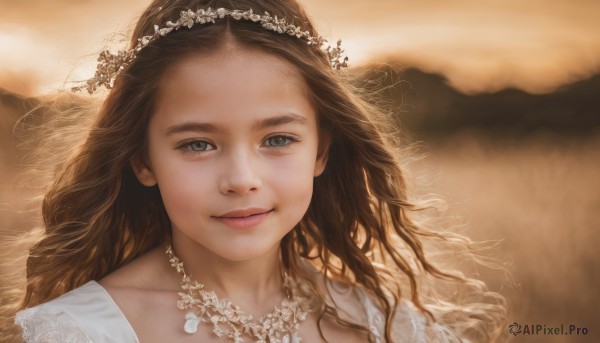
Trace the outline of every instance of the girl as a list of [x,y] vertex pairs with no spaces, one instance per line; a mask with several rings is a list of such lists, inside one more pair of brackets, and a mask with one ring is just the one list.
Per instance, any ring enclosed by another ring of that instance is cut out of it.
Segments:
[[[63,169],[43,199],[44,236],[28,251],[26,292],[15,318],[26,342],[428,342],[489,341],[502,339],[505,309],[502,297],[486,291],[485,285],[450,269],[443,270],[426,256],[426,251],[438,254],[439,241],[454,252],[471,252],[469,241],[458,236],[426,229],[418,225],[411,212],[426,208],[410,201],[390,127],[372,106],[355,95],[339,69],[347,65],[340,46],[326,48],[301,6],[293,0],[155,0],[141,16],[134,31],[130,50],[116,54],[102,53],[97,73],[84,87],[91,93],[103,85],[111,89],[85,141]],[[436,292],[443,281],[461,285],[460,292],[469,291],[470,303],[454,295]]]

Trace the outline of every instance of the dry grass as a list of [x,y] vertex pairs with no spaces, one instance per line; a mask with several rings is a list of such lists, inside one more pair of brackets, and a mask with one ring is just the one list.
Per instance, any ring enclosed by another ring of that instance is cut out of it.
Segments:
[[426,144],[431,155],[413,166],[413,172],[429,174],[432,181],[426,190],[435,192],[445,197],[449,203],[448,214],[458,216],[467,222],[467,231],[472,238],[480,240],[503,240],[501,247],[505,260],[513,262],[509,269],[518,280],[518,286],[508,287],[496,274],[482,275],[494,287],[507,297],[509,304],[509,321],[554,326],[573,324],[591,330],[587,337],[516,336],[512,342],[597,342],[600,337],[596,330],[600,327],[600,252],[598,248],[600,240],[600,135],[586,138],[565,138],[546,133],[537,133],[525,139],[491,139],[472,134],[457,135]]

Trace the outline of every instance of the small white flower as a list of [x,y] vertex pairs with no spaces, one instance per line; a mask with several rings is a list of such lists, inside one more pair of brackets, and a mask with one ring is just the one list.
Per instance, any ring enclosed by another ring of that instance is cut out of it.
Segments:
[[174,29],[172,28],[163,28],[158,31],[158,32],[160,36],[164,36],[171,32]]
[[151,40],[150,41],[150,36],[145,36],[141,38],[140,43],[144,46],[148,45],[149,44]]
[[238,10],[234,11],[230,14],[232,18],[233,17],[235,20],[239,20],[242,19],[242,12],[241,14]]
[[191,10],[186,10],[188,11],[182,11],[180,17],[179,22],[181,26],[187,26],[190,30],[195,23],[196,15],[196,13]]

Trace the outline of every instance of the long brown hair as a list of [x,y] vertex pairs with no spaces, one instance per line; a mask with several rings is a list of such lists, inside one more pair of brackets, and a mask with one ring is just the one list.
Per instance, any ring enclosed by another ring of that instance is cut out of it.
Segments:
[[[321,136],[331,138],[329,146],[320,145],[320,154],[329,154],[325,172],[315,179],[313,196],[309,209],[301,221],[281,242],[282,262],[289,274],[308,281],[313,292],[318,293],[316,284],[309,279],[302,267],[302,259],[317,266],[324,276],[361,286],[377,300],[385,315],[385,340],[392,343],[391,325],[399,299],[407,297],[430,318],[449,325],[461,336],[490,341],[500,338],[505,312],[502,296],[487,291],[484,284],[449,269],[443,271],[425,255],[437,243],[476,257],[474,247],[469,240],[459,235],[425,228],[414,219],[412,213],[429,207],[409,199],[407,181],[403,172],[396,133],[382,112],[359,97],[346,76],[332,69],[325,55],[298,39],[265,30],[255,23],[223,19],[214,24],[174,32],[152,43],[140,52],[134,62],[121,73],[103,104],[84,142],[60,172],[43,199],[42,210],[44,234],[30,249],[27,261],[27,288],[19,309],[44,303],[91,280],[97,280],[167,240],[170,234],[170,223],[157,188],[145,188],[135,178],[129,163],[132,158],[144,158],[148,122],[153,112],[161,79],[170,66],[186,55],[218,50],[228,38],[247,48],[260,49],[283,58],[298,68],[310,90],[310,97],[317,111]],[[313,32],[314,28],[302,7],[295,0],[155,0],[141,16],[134,31],[131,46],[135,46],[137,38],[154,33],[154,27],[176,19],[183,10],[205,8],[253,9],[255,13],[269,12]],[[488,303],[476,301],[461,305],[458,300],[434,292],[434,280],[462,285],[481,298],[488,297]],[[365,327],[346,322],[337,315],[336,308],[321,301],[321,317],[332,314],[342,325],[367,331]]]

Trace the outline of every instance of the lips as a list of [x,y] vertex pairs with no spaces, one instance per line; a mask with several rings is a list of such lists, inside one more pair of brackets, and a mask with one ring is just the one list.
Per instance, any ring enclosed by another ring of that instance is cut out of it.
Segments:
[[251,208],[249,209],[237,210],[228,212],[220,216],[214,217],[217,221],[233,229],[249,229],[254,227],[258,225],[268,218],[271,213],[273,209],[269,210],[260,208]]
[[248,217],[254,215],[262,214],[272,211],[268,209],[256,208],[250,208],[248,209],[244,209],[231,211],[219,216],[216,217],[219,218],[239,218]]

